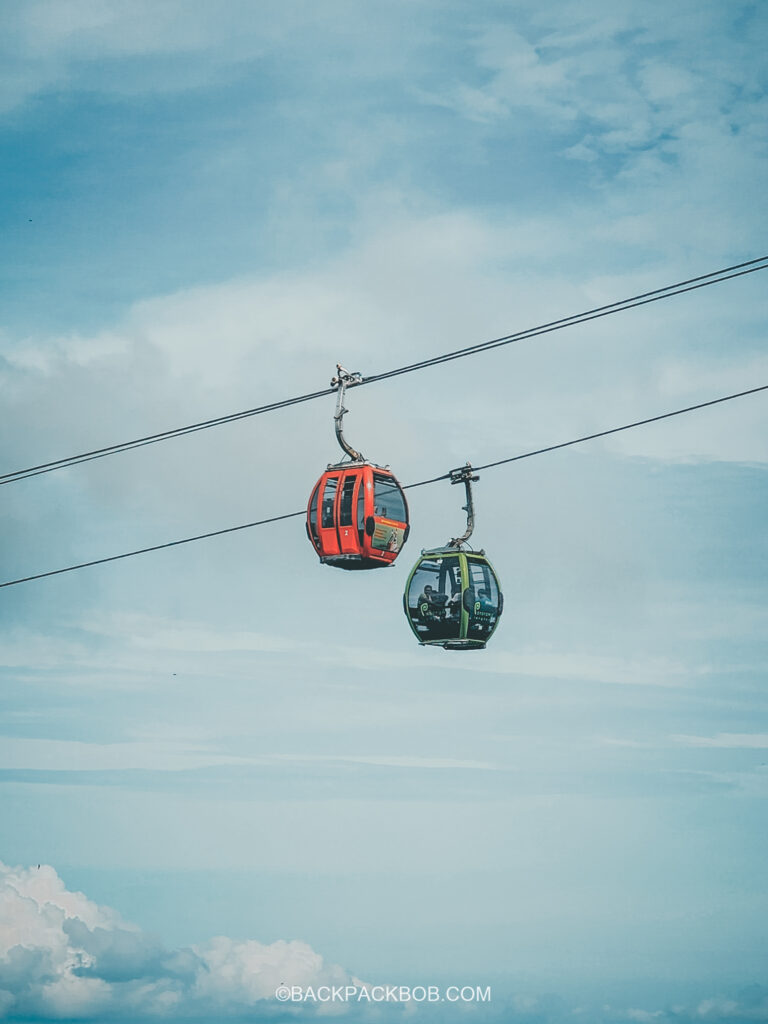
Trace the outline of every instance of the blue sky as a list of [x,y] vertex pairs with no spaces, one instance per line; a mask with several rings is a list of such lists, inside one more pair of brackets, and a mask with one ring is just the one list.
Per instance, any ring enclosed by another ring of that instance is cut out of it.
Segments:
[[[299,519],[0,590],[0,862],[0,1020],[286,1020],[276,984],[492,984],[493,1002],[462,1007],[460,1019],[546,1024],[573,1021],[729,1022],[767,1019],[765,858],[768,731],[766,695],[766,402],[758,395],[481,474],[475,539],[491,556],[506,591],[505,614],[488,650],[463,656],[418,648],[402,615],[401,588],[420,549],[443,543],[464,525],[457,491],[444,483],[410,492],[412,537],[393,569],[350,575],[318,565]],[[338,362],[369,375],[765,254],[768,18],[759,3],[294,3],[30,0],[4,5],[0,68],[0,319],[1,472],[325,387]],[[346,430],[353,443],[409,484],[466,462],[480,464],[767,383],[765,280],[762,273],[349,393]],[[2,581],[299,509],[335,450],[330,398],[2,487]],[[449,1019],[443,1005],[416,1009],[417,1018]],[[315,1017],[317,1006],[288,1006],[292,1020]]]

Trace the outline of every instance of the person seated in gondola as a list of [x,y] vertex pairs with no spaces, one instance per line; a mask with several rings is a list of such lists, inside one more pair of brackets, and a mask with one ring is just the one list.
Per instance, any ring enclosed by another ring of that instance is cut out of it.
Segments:
[[434,593],[433,588],[430,584],[426,584],[418,598],[417,603],[417,610],[420,618],[424,621],[428,621],[435,618],[432,602]]
[[418,599],[417,610],[420,618],[427,623],[435,623],[444,619],[445,615],[445,607],[447,600],[446,595],[435,591],[431,584],[426,584]]
[[487,589],[483,588],[478,591],[477,598],[474,602],[472,614],[472,627],[478,632],[482,633],[489,632],[496,609],[491,600]]

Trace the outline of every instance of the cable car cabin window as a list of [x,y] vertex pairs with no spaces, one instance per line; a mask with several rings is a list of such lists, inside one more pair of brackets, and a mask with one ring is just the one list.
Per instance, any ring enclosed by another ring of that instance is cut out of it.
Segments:
[[318,485],[310,498],[309,517],[309,523],[312,537],[317,544],[319,537],[317,527],[317,508],[320,489]]
[[417,635],[424,641],[458,638],[461,630],[461,571],[458,556],[449,556],[441,559],[422,560],[411,579],[408,594],[408,611]]
[[407,519],[404,495],[395,480],[391,477],[387,477],[374,473],[374,515],[405,523],[407,523]]
[[340,503],[339,526],[352,526],[352,518],[353,494],[357,477],[354,475],[346,478],[343,486]]
[[366,481],[365,476],[361,476],[361,478],[357,501],[357,526],[359,542],[362,546],[364,542],[365,532],[365,497]]
[[338,483],[338,477],[329,477],[326,482],[322,500],[321,525],[324,528],[332,528],[335,526],[334,515],[334,507],[336,494]]
[[500,601],[498,584],[494,574],[486,562],[472,558],[468,559],[470,599],[467,603],[469,618],[468,636],[477,638],[489,636],[496,624],[498,618]]

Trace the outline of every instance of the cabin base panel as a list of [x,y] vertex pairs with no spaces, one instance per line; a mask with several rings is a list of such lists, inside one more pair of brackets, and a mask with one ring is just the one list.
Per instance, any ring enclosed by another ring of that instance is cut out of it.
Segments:
[[442,647],[447,650],[457,650],[457,651],[485,649],[486,645],[485,641],[465,639],[466,640],[447,640],[419,641],[421,646],[437,646]]
[[348,570],[365,570],[390,566],[393,562],[369,558],[354,554],[338,555],[320,556],[321,563],[335,567]]

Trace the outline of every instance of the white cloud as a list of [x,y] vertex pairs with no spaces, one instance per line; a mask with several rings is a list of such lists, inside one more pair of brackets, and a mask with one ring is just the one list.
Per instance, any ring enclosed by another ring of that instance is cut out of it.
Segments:
[[[0,113],[11,111],[41,92],[55,90],[62,94],[80,89],[108,95],[179,92],[241,77],[244,68],[279,50],[287,60],[300,59],[309,68],[316,53],[318,39],[331,32],[331,47],[344,53],[337,66],[361,79],[410,71],[409,55],[418,44],[417,32],[401,33],[396,9],[373,13],[345,0],[330,0],[319,9],[295,0],[262,0],[257,7],[249,0],[229,0],[225,6],[170,0],[9,0],[4,6],[4,33],[0,45]],[[323,68],[327,77],[333,69],[328,61]],[[376,46],[364,45],[375,38]],[[344,26],[334,34],[334,25]]]
[[[611,10],[600,2],[587,5],[560,4],[531,11],[523,4],[513,29],[507,19],[480,27],[474,39],[475,67],[457,69],[469,78],[432,95],[431,102],[454,109],[461,116],[514,132],[519,114],[530,114],[560,137],[565,156],[582,161],[615,154],[627,160],[623,172],[657,179],[669,170],[664,161],[680,159],[699,150],[710,154],[710,145],[694,135],[698,129],[717,133],[711,156],[729,143],[734,122],[750,128],[761,124],[762,91],[748,77],[750,41],[733,37],[723,11],[679,4],[674,17],[648,4],[627,3]],[[648,146],[658,152],[649,161]],[[717,50],[712,49],[711,38],[718,38]]]
[[575,679],[583,681],[609,684],[666,687],[689,687],[692,683],[692,676],[696,670],[689,665],[675,662],[669,659],[648,657],[644,659],[624,657],[616,657],[578,652],[525,652],[515,653],[490,651],[477,667],[480,672],[498,673],[513,676],[530,676],[538,678]]
[[219,936],[206,944],[194,948],[207,969],[198,973],[195,983],[195,996],[225,1005],[232,1004],[248,1005],[256,1001],[273,998],[276,987],[282,984],[297,985],[304,987],[320,983],[342,985],[350,982],[350,975],[340,967],[325,964],[321,956],[304,942],[279,940],[267,946],[253,940],[237,941]]
[[5,353],[5,357],[10,366],[26,371],[30,371],[48,376],[61,371],[67,364],[82,368],[101,362],[109,363],[116,357],[126,354],[129,349],[129,343],[124,335],[108,332],[103,332],[92,337],[73,335],[49,338],[44,340],[28,340],[7,349]]
[[166,738],[153,742],[88,743],[83,741],[38,739],[3,737],[3,747],[0,756],[0,769],[54,771],[111,771],[142,770],[175,771],[242,763],[243,759],[209,750],[202,746],[187,742],[175,742]]
[[293,761],[310,763],[321,762],[346,763],[387,767],[425,769],[459,769],[489,771],[495,770],[496,766],[486,761],[466,760],[453,758],[406,755],[334,755],[276,755],[273,762]]
[[39,869],[13,868],[2,864],[0,872],[4,913],[0,921],[0,952],[4,957],[16,943],[30,948],[43,947],[54,947],[55,943],[62,941],[61,926],[65,918],[77,918],[90,929],[127,927],[115,910],[96,905],[82,893],[69,891],[52,867],[43,864]]
[[185,652],[223,652],[230,651],[247,652],[296,650],[298,645],[285,637],[272,636],[254,631],[215,630],[201,626],[190,626],[180,623],[173,626],[160,627],[152,631],[151,635],[137,636],[133,640],[137,647]]
[[701,1001],[690,1014],[690,1020],[708,1022],[712,1024],[720,1024],[725,1021],[734,1021],[738,1024],[742,1022],[763,1022],[768,1021],[768,997],[756,992],[754,997],[748,1000],[719,997],[709,998]]
[[132,770],[177,771],[219,766],[305,766],[318,763],[368,765],[392,768],[494,770],[494,765],[484,761],[428,756],[373,754],[362,755],[337,753],[328,756],[302,752],[240,756],[223,754],[189,735],[179,739],[170,739],[165,728],[162,732],[150,730],[150,737],[144,741],[130,740],[109,744],[67,740],[32,739],[4,736],[0,759],[0,770],[75,771],[128,771]]
[[[329,963],[306,942],[295,940],[268,943],[218,936],[189,948],[167,949],[109,908],[96,905],[82,893],[69,891],[52,867],[12,868],[0,863],[0,1019],[32,1018],[50,1020],[173,1020],[286,1019],[285,1010],[273,997],[277,987],[357,986],[371,991],[371,987],[340,966]],[[461,1006],[460,1019],[476,1014],[483,1019],[532,1019],[550,1024],[579,1019],[605,1024],[623,1019],[638,1024],[768,1020],[768,1000],[761,986],[753,986],[734,996],[711,995],[690,1004],[670,1007],[573,1006],[556,996],[538,996],[519,990],[500,1001],[494,984],[494,1005]],[[342,1003],[288,1006],[288,1015],[304,1019],[335,1014],[368,1020],[368,1004]],[[390,1004],[397,1018],[412,1015],[413,1006]],[[386,1020],[384,1004],[374,1005],[371,1019]]]
[[673,740],[683,746],[716,749],[768,749],[768,734],[732,733],[720,733],[712,736],[674,735]]
[[[184,89],[216,76],[217,71],[243,60],[259,58],[268,42],[279,38],[292,24],[290,12],[280,18],[278,7],[271,8],[272,17],[255,17],[247,4],[233,0],[222,11],[205,4],[188,5],[181,0],[67,0],[66,4],[51,0],[9,3],[4,14],[5,62],[0,77],[3,98],[0,111],[9,111],[44,89],[66,90],[89,84],[88,72],[96,73],[99,91],[114,92],[151,90],[159,85],[165,90]],[[159,57],[194,57],[194,63],[159,76],[145,67],[145,74],[127,79],[119,73],[103,74],[104,65],[129,58]]]
[[261,1015],[275,1011],[274,993],[279,984],[309,986],[363,984],[340,967],[328,963],[305,942],[279,940],[270,944],[218,937],[193,948],[169,951],[108,908],[97,906],[81,893],[70,892],[52,867],[12,868],[0,863],[0,1017],[36,1015],[50,1019],[125,1017],[165,1017],[175,1014],[211,1014],[217,1019],[245,1011]]
[[[6,383],[19,435],[30,454],[14,456],[21,463],[53,454],[52,425],[38,410],[55,407],[66,434],[55,447],[76,452],[94,446],[94,420],[101,426],[96,441],[120,440],[326,386],[336,358],[366,373],[388,369],[419,355],[436,354],[663,284],[670,273],[685,277],[685,268],[595,275],[586,265],[575,277],[551,268],[552,246],[561,260],[581,261],[580,229],[565,238],[555,222],[514,215],[496,221],[458,210],[452,214],[403,217],[386,226],[381,223],[320,270],[255,276],[138,302],[120,324],[92,337],[39,339],[15,344],[11,358],[26,371]],[[691,349],[691,337],[738,331],[748,347],[759,312],[743,306],[736,324],[732,315],[747,287],[759,287],[756,274],[749,283],[717,285],[717,299],[675,299],[454,364],[450,372],[474,376],[473,402],[482,394],[484,416],[479,420],[474,405],[459,409],[446,393],[447,369],[400,379],[397,395],[385,384],[350,398],[349,430],[359,429],[361,410],[374,445],[409,453],[422,416],[436,420],[419,438],[422,464],[447,455],[443,438],[453,429],[465,453],[470,435],[476,459],[495,448],[500,456],[512,454],[507,436],[519,447],[555,442],[765,382],[766,361],[739,346],[721,350],[716,359]],[[600,442],[620,454],[766,461],[765,400],[741,400],[731,430],[720,430],[721,409]],[[324,417],[317,402],[306,407],[195,435],[195,451],[217,450],[215,473],[235,472],[252,455],[256,438],[260,472],[285,467],[283,431],[288,417]],[[181,486],[139,492],[150,501],[158,497],[202,511],[232,494],[264,494],[256,479],[222,491],[212,488],[194,459],[181,464],[175,455],[186,442],[175,441],[142,450],[142,464],[152,459]],[[130,477],[110,467],[129,465],[130,455],[95,463],[101,500],[127,488],[137,500]],[[406,388],[418,388],[407,419],[391,416],[393,404]],[[292,453],[292,465],[299,471],[308,442]],[[105,390],[105,380],[121,380],[121,390]],[[90,469],[77,469],[75,482],[89,479]],[[263,506],[263,514],[287,511],[284,506]],[[588,230],[610,234],[608,222]],[[334,448],[329,424],[327,454]]]
[[115,911],[95,905],[81,893],[68,891],[54,870],[45,864],[38,869],[14,869],[0,864],[0,987],[7,994],[4,1001],[4,1013],[32,1011],[59,1017],[87,1015],[101,1011],[109,1001],[109,986],[100,978],[84,976],[78,972],[92,968],[94,962],[85,949],[71,944],[65,928],[67,920],[79,920],[87,930],[132,931],[132,926],[126,926]]

